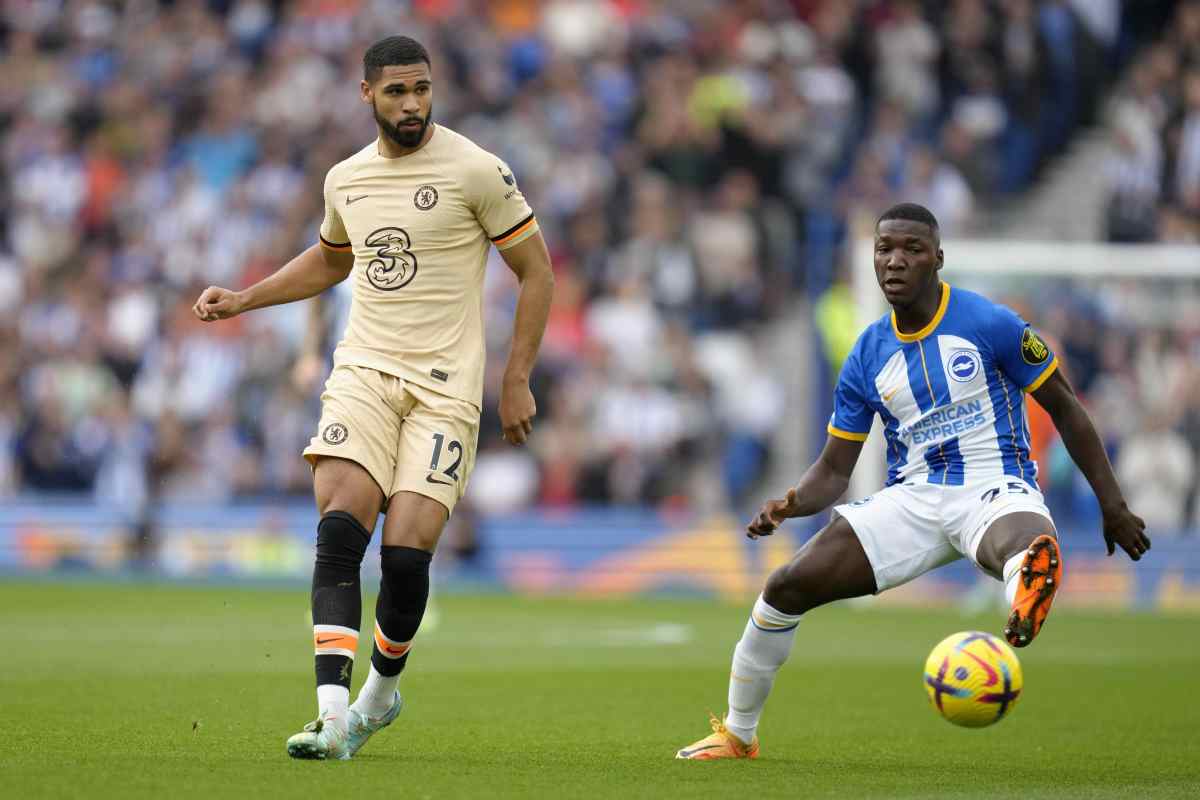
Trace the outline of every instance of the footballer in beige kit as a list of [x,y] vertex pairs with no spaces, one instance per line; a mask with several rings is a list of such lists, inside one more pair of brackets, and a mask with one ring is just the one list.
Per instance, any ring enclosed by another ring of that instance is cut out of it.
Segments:
[[[322,396],[322,420],[303,456],[313,465],[315,497],[320,514],[311,597],[319,716],[286,742],[289,755],[298,758],[351,758],[372,734],[393,722],[403,705],[396,687],[428,600],[430,561],[447,518],[465,489],[477,449],[485,356],[481,291],[489,249],[494,245],[521,282],[512,345],[502,384],[500,410],[504,439],[516,446],[526,443],[536,411],[528,380],[547,320],[554,285],[550,260],[536,220],[507,165],[460,134],[431,121],[433,86],[429,55],[417,41],[399,35],[376,42],[364,55],[363,101],[372,107],[379,132],[377,140],[329,170],[324,187],[325,215],[318,242],[268,278],[240,292],[209,286],[193,309],[205,321],[223,319],[251,309],[313,297],[348,277],[354,282],[349,320]],[[380,590],[376,610],[370,672],[352,706],[348,699],[361,615],[360,566],[380,512],[384,516]]]

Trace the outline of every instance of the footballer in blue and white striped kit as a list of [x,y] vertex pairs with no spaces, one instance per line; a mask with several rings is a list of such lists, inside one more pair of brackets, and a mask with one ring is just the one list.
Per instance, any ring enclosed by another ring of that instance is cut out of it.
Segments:
[[1038,336],[1016,313],[979,295],[942,282],[941,298],[933,319],[917,333],[902,333],[897,327],[894,311],[873,324],[861,335],[843,366],[835,394],[835,410],[828,427],[830,435],[853,441],[865,441],[876,413],[884,424],[889,469],[887,485],[916,481],[957,487],[986,478],[1012,476],[1036,490],[1037,464],[1031,460],[1023,394],[1038,389],[1058,367],[1058,361]]
[[1054,526],[1037,485],[1037,464],[1031,459],[1024,396],[1029,393],[1049,413],[1069,453],[1094,490],[1103,514],[1103,533],[1111,556],[1118,545],[1136,562],[1151,546],[1143,521],[1129,510],[1092,422],[1059,367],[1059,361],[1033,329],[1011,310],[939,279],[944,260],[936,218],[922,206],[904,203],[887,210],[876,223],[874,261],[877,282],[893,310],[861,334],[840,373],[826,443],[821,455],[783,499],[768,501],[746,530],[751,539],[771,534],[784,519],[818,514],[844,494],[876,414],[883,424],[888,467],[886,486],[873,495],[835,506],[832,521],[770,576],[734,652],[725,719],[711,719],[712,734],[678,751],[677,758],[700,760],[758,757],[757,725],[776,674],[789,655],[803,613],[831,601],[876,593],[902,584],[944,564],[966,556],[984,572],[1003,581],[1011,608],[1003,632],[1012,646],[1027,646],[1040,631],[1062,578],[1063,564]]
[[1054,528],[1036,481],[1037,465],[1030,457],[1024,395],[1041,387],[1059,367],[1057,359],[1034,331],[1012,311],[981,296],[942,282],[939,303],[931,321],[913,334],[900,331],[894,311],[869,327],[860,337],[842,369],[835,393],[835,410],[827,428],[830,436],[853,442],[865,441],[876,413],[883,423],[888,463],[887,488],[869,498],[835,507],[836,513],[846,519],[858,537],[874,573],[877,592],[905,583],[933,568],[965,556],[978,563],[977,549],[991,522],[1018,511],[1039,515],[1047,534]]

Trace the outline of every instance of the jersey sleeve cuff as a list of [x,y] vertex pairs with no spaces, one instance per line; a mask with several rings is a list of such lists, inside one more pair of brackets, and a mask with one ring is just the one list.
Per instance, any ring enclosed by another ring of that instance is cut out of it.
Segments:
[[868,437],[869,432],[865,432],[861,433],[843,430],[834,426],[830,423],[827,427],[827,432],[832,436],[850,441],[861,442],[865,442]]
[[512,227],[500,234],[489,239],[497,248],[502,250],[517,244],[535,233],[540,228],[535,217],[532,213]]
[[352,244],[348,242],[340,244],[331,242],[325,239],[323,235],[319,235],[320,244],[327,249],[339,252],[348,252],[352,250]]
[[1024,388],[1023,392],[1030,393],[1035,391],[1055,372],[1059,365],[1058,356],[1054,356],[1050,363],[1034,381]]

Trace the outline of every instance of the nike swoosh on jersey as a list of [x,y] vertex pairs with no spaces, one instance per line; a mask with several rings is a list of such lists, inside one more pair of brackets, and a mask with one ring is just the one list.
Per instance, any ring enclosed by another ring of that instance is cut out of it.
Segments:
[[435,480],[432,475],[427,475],[426,478],[427,482],[435,484],[452,486],[454,482],[448,481]]
[[347,195],[346,204],[349,205],[357,201],[365,198],[370,195],[364,194],[357,196],[353,196]]

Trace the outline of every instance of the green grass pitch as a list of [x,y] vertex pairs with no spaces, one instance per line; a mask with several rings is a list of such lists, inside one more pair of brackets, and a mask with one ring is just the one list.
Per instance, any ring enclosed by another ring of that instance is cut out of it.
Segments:
[[[816,611],[802,623],[793,656],[778,680],[760,731],[764,753],[758,762],[678,762],[672,753],[708,732],[706,711],[723,712],[731,649],[742,629],[748,608],[698,600],[536,600],[501,596],[439,596],[437,627],[420,635],[402,685],[407,709],[350,763],[300,762],[287,759],[283,741],[315,715],[306,589],[9,582],[0,585],[0,637],[5,649],[0,676],[4,728],[0,740],[0,794],[9,797],[486,798],[775,797],[798,798],[1145,798],[1200,796],[1200,626],[1195,617],[1057,612],[1034,647],[1021,652],[1026,691],[1011,716],[989,730],[955,729],[931,712],[920,683],[928,648],[952,631],[975,628],[997,631],[1004,616],[968,617],[955,612],[833,608]],[[355,684],[364,676],[370,637],[364,637]]]

